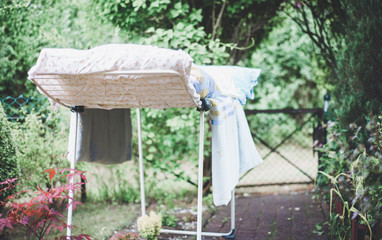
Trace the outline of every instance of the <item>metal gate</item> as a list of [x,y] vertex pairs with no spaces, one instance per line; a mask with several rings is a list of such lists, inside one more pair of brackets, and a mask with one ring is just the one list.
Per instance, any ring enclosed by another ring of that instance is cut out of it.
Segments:
[[243,175],[238,187],[248,187],[278,185],[303,184],[313,183],[316,177],[318,170],[318,153],[314,150],[315,146],[323,142],[323,129],[321,125],[323,118],[323,110],[318,108],[312,109],[287,109],[265,110],[246,110],[247,119],[257,148],[264,161],[262,164]]

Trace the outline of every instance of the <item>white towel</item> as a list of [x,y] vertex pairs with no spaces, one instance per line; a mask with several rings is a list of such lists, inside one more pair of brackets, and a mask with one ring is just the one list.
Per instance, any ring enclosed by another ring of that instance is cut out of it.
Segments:
[[240,175],[252,168],[262,163],[263,161],[258,152],[253,141],[244,111],[239,101],[231,98],[222,96],[213,100],[212,119],[212,175],[213,199],[215,205],[226,205],[231,199],[231,193],[239,181]]

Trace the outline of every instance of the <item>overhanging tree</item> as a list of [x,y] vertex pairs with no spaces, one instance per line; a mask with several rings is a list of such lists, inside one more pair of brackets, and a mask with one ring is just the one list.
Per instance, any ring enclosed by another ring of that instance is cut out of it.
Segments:
[[337,110],[337,116],[341,119],[341,123],[345,126],[352,122],[357,122],[365,125],[365,116],[372,112],[377,113],[382,110],[381,104],[382,100],[382,73],[381,69],[382,61],[382,30],[382,2],[378,0],[325,0],[303,1],[293,1],[291,0],[286,3],[295,10],[294,14],[289,15],[311,39],[316,46],[320,49],[322,56],[325,60],[327,65],[332,71],[332,76],[329,76],[328,81],[335,86],[333,93],[336,102]]
[[270,20],[276,15],[283,0],[264,1],[260,0],[210,1],[195,0],[191,1],[177,1],[163,0],[147,1],[143,0],[119,1],[102,0],[96,2],[105,21],[109,21],[129,33],[129,41],[151,44],[167,47],[184,49],[200,64],[220,64],[225,63],[236,64],[249,55],[255,48],[245,48],[252,45],[252,38],[258,44],[264,39],[274,23]]

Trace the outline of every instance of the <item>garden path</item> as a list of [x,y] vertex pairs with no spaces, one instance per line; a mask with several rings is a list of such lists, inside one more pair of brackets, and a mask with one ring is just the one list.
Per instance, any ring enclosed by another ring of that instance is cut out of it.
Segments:
[[[236,197],[236,223],[235,240],[325,240],[329,239],[322,226],[328,217],[325,213],[329,212],[328,205],[324,203],[310,190],[305,190],[299,192],[279,193],[241,197]],[[209,213],[205,214],[203,231],[210,232],[230,232],[230,205],[220,207],[213,213]],[[184,239],[189,240],[196,238],[192,236],[167,235],[162,234],[157,238],[160,240],[173,240]],[[136,232],[136,222],[129,229],[119,233],[125,234],[128,232]],[[224,239],[226,238],[208,237],[203,237],[204,240],[211,240]],[[189,224],[196,227],[196,216],[189,218],[195,220]],[[115,234],[111,239],[116,240],[117,238]]]
[[[321,200],[314,198],[314,194],[311,191],[293,192],[285,194],[270,194],[261,196],[243,197],[236,198],[236,229],[235,240],[263,240],[267,239],[280,240],[318,240],[329,239],[323,231],[319,231],[322,224],[326,219],[325,213],[329,212],[327,205],[322,203]],[[211,218],[204,228],[204,231],[211,231],[228,232],[230,229],[230,221],[226,221],[229,214],[229,207],[221,207]],[[202,239],[214,239],[206,237]]]

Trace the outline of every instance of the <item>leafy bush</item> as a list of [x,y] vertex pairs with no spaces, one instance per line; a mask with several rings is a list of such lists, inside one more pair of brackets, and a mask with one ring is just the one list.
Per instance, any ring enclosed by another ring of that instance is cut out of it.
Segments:
[[[344,128],[337,122],[329,122],[327,126],[328,136],[327,144],[320,150],[323,154],[320,163],[319,169],[325,169],[326,173],[332,176],[338,175],[340,173],[345,173],[349,171],[352,163],[358,159],[359,155],[365,152],[367,155],[376,159],[382,160],[381,137],[382,139],[381,126],[381,115],[379,116],[369,116],[366,127],[359,126],[354,123],[350,124],[348,128]],[[323,177],[319,175],[317,182],[320,186],[326,186],[329,182]]]
[[[0,1],[0,43],[1,47],[0,56],[0,96],[17,96],[21,94],[28,96],[35,96],[39,95],[34,86],[31,82],[27,80],[27,72],[35,63],[41,48],[46,47],[65,47],[85,49],[110,42],[120,41],[117,36],[118,30],[110,24],[99,24],[99,12],[94,12],[95,6],[84,0],[59,0],[55,1],[49,0],[36,0],[32,1],[20,0],[16,0]],[[98,28],[94,28],[95,24]]]
[[[228,62],[236,64],[254,48],[245,48],[249,45],[254,46],[249,42],[255,38],[258,43],[267,36],[269,28],[262,28],[265,24],[272,25],[271,17],[275,16],[282,1],[278,0],[270,0],[266,2],[257,0],[245,1],[234,0],[229,3],[222,1],[196,1],[196,2],[161,0],[144,1],[140,0],[120,1],[100,0],[95,2],[100,16],[105,22],[109,22],[127,32],[128,42],[150,44],[158,46],[184,50],[192,56],[197,64],[224,64]],[[255,14],[249,9],[258,9]],[[239,49],[234,48],[239,45]]]
[[69,123],[64,120],[69,120],[65,111],[53,112],[52,109],[40,113],[33,112],[27,115],[21,108],[22,115],[26,116],[24,119],[20,119],[16,122],[11,123],[12,128],[15,141],[18,147],[17,150],[17,157],[20,164],[21,176],[21,182],[25,185],[33,188],[38,185],[42,187],[55,185],[58,180],[51,183],[46,175],[40,174],[51,166],[64,168],[69,166],[69,162],[63,154],[67,152],[67,132]]
[[[312,43],[308,36],[303,33],[293,21],[280,15],[279,18],[281,23],[270,31],[268,39],[262,41],[258,49],[253,54],[251,58],[251,66],[262,69],[258,85],[254,88],[256,99],[256,107],[261,109],[294,108],[309,108],[323,105],[323,97],[328,86],[324,86],[327,76],[322,58]],[[247,104],[247,108],[253,108],[253,101]]]
[[[382,221],[382,136],[382,115],[377,116],[370,116],[365,127],[359,126],[354,123],[350,124],[348,128],[343,128],[337,123],[328,123],[328,143],[321,150],[323,153],[319,168],[323,169],[323,174],[318,174],[317,183],[324,191],[330,191],[330,184],[335,187],[335,191],[344,204],[345,209],[343,214],[338,215],[332,223],[335,226],[332,233],[338,237],[337,235],[350,234],[348,230],[351,224],[351,217],[350,212],[354,212],[357,215],[364,216],[364,220],[372,227],[376,226],[378,222]],[[326,176],[333,176],[328,178]]]
[[[18,178],[20,173],[19,164],[16,157],[16,150],[14,142],[11,133],[6,115],[4,113],[2,105],[0,103],[0,183],[7,179],[11,179]],[[5,200],[13,191],[9,190],[0,192],[0,202],[4,202]]]
[[[52,180],[58,171],[67,182],[61,186],[52,188],[38,189],[38,191],[29,193],[33,196],[25,202],[25,198],[22,202],[20,199],[26,191],[22,191],[10,196],[10,204],[4,205],[9,209],[6,214],[6,216],[0,219],[0,233],[5,228],[13,229],[17,227],[25,228],[30,236],[34,236],[38,239],[42,239],[54,230],[59,230],[60,234],[67,226],[65,217],[60,210],[60,205],[65,205],[64,209],[68,208],[70,203],[73,209],[78,205],[82,203],[72,200],[72,202],[66,203],[70,200],[69,191],[80,191],[82,183],[77,183],[71,184],[69,180],[77,176],[83,178],[86,182],[86,178],[82,172],[76,170],[60,169],[49,169],[43,172],[45,173],[49,173],[49,179]],[[0,183],[1,191],[15,188],[15,183],[16,179],[8,179],[5,181]],[[91,240],[91,236],[82,234],[78,236],[72,236],[72,239],[76,239],[80,240],[85,239]],[[66,235],[59,238],[60,239],[67,239]]]
[[[341,119],[340,123],[343,127],[353,122],[360,124],[366,124],[364,117],[371,112],[375,114],[381,111],[382,93],[382,73],[381,69],[382,61],[382,33],[380,30],[382,27],[382,2],[378,0],[345,0],[341,1],[323,0],[307,0],[302,1],[288,1],[290,6],[294,9],[295,13],[290,15],[293,19],[319,49],[329,71],[324,76],[324,83],[328,85],[333,96],[337,116]],[[322,65],[319,69],[326,69]]]
[[382,27],[382,2],[378,0],[363,1],[355,0],[347,0],[341,2],[343,8],[348,16],[348,21],[342,24],[345,31],[344,40],[346,46],[338,58],[338,73],[339,77],[336,85],[335,94],[339,103],[337,112],[344,126],[354,122],[358,124],[365,124],[364,117],[371,112],[377,113],[382,110],[382,80],[382,72],[381,68],[382,62],[382,33],[380,30]]

